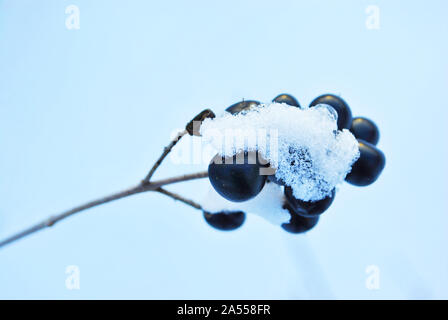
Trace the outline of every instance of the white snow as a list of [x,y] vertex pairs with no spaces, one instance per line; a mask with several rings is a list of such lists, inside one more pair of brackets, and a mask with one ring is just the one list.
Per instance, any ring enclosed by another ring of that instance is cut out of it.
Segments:
[[221,196],[211,187],[202,202],[202,208],[206,211],[212,213],[216,213],[224,211],[242,211],[248,214],[252,213],[260,216],[275,225],[280,225],[289,222],[290,216],[289,212],[285,209],[282,209],[284,199],[283,192],[283,187],[273,183],[266,183],[262,191],[254,198],[244,202],[233,202],[227,200]]
[[329,195],[332,189],[342,182],[359,156],[358,143],[354,136],[346,129],[341,131],[337,130],[336,116],[332,107],[325,106],[302,109],[284,104],[271,103],[255,107],[246,112],[233,115],[227,112],[221,116],[214,119],[206,119],[201,126],[201,133],[204,142],[209,143],[224,156],[231,156],[243,150],[248,151],[258,150],[264,158],[268,160],[272,167],[276,168],[276,177],[283,180],[287,186],[291,186],[295,197],[307,201],[317,201]]

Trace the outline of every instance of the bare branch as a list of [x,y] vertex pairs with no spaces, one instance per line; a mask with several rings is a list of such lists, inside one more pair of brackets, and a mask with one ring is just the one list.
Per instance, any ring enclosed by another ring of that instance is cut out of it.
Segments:
[[163,188],[159,188],[155,190],[157,191],[174,199],[174,200],[178,200],[190,206],[199,210],[202,210],[202,206],[199,204],[178,194],[171,192]]
[[203,172],[199,172],[191,174],[187,174],[170,178],[166,179],[163,179],[152,182],[146,183],[142,183],[143,187],[147,190],[154,190],[162,186],[179,182],[187,181],[197,179],[208,177],[208,172],[206,171],[201,171]]
[[136,194],[149,191],[159,191],[158,189],[162,186],[180,182],[203,178],[208,176],[207,171],[179,176],[161,180],[155,181],[151,183],[148,182],[144,183],[143,182],[138,185],[102,198],[97,199],[50,217],[37,224],[14,235],[0,242],[0,248],[15,241],[41,230],[52,226],[56,223],[70,216],[82,211],[110,202]]
[[167,147],[165,147],[163,152],[159,158],[155,163],[147,175],[143,180],[142,182],[145,183],[149,182],[154,173],[159,166],[172,149],[182,137],[188,133],[187,130],[183,130],[177,134]]
[[161,188],[162,186],[174,183],[207,177],[209,172],[201,172],[179,176],[152,182],[150,180],[157,169],[172,149],[183,136],[187,134],[194,134],[192,127],[195,121],[201,122],[206,118],[211,118],[215,117],[214,113],[210,110],[206,109],[199,114],[187,124],[186,129],[177,134],[167,147],[165,147],[163,152],[144,179],[138,185],[102,198],[97,199],[50,217],[37,224],[14,235],[0,242],[0,248],[15,241],[41,230],[52,226],[56,223],[68,217],[77,213],[106,203],[140,193],[148,191],[157,191],[171,197],[195,208],[201,209],[200,205],[188,199],[184,198],[179,195],[170,192]]

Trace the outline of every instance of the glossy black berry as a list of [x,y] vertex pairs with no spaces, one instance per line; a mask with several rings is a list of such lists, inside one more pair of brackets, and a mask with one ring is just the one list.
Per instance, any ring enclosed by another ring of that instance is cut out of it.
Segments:
[[350,128],[352,119],[352,114],[350,109],[347,103],[341,98],[335,95],[329,94],[325,94],[318,97],[311,102],[310,107],[315,106],[319,104],[325,104],[329,105],[334,108],[337,113],[338,117],[337,122],[339,131],[345,128]]
[[283,229],[291,233],[302,233],[306,232],[310,230],[317,224],[319,220],[319,216],[314,217],[310,218],[304,217],[300,215],[291,207],[289,203],[285,202],[283,208],[287,209],[291,215],[289,223],[284,223],[281,225]]
[[223,212],[213,213],[205,212],[204,210],[203,214],[205,221],[211,226],[219,230],[225,231],[229,231],[234,230],[242,226],[245,220],[245,213],[241,211]]
[[253,100],[243,100],[243,101],[236,103],[227,108],[226,111],[232,114],[236,114],[242,111],[251,109],[252,107],[260,105],[260,102]]
[[287,94],[281,94],[279,95],[273,99],[273,102],[282,103],[301,108],[300,107],[300,105],[296,98],[291,95]]
[[366,141],[374,145],[378,143],[380,135],[379,130],[375,123],[371,120],[363,117],[357,117],[353,118],[350,130],[356,138]]
[[260,174],[260,170],[263,166],[258,159],[256,152],[244,152],[231,157],[222,158],[218,153],[213,159],[208,168],[209,180],[216,191],[223,197],[228,200],[236,202],[240,202],[248,200],[256,196],[262,189],[266,180],[266,175]]
[[310,218],[318,216],[327,210],[331,205],[334,199],[335,195],[335,189],[333,189],[330,195],[325,198],[321,200],[315,201],[305,201],[295,198],[292,191],[292,188],[288,186],[285,186],[284,193],[287,201],[297,214],[301,215],[301,216]]
[[367,142],[362,140],[358,140],[360,153],[360,158],[353,164],[351,172],[346,176],[345,180],[353,185],[360,186],[366,186],[371,184],[377,180],[385,166],[385,157],[382,151],[377,148],[373,145]]

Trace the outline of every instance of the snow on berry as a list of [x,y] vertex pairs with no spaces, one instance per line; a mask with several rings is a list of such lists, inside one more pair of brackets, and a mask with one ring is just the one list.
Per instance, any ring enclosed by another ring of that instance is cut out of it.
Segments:
[[258,151],[261,156],[269,162],[271,167],[276,169],[275,177],[286,185],[291,187],[296,198],[306,201],[315,201],[320,200],[331,194],[332,190],[339,184],[343,182],[352,165],[359,157],[358,141],[347,129],[337,130],[337,115],[331,107],[323,105],[303,109],[291,106],[284,103],[270,103],[252,107],[237,114],[232,114],[225,112],[222,116],[212,119],[206,119],[202,124],[200,130],[204,142],[208,143],[219,153],[224,156],[232,156],[242,151]]

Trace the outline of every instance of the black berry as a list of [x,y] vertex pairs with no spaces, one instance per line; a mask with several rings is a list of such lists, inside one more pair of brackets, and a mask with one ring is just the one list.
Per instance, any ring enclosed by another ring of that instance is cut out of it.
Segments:
[[273,99],[273,102],[281,103],[285,103],[292,106],[299,107],[300,109],[300,105],[296,98],[291,95],[287,94],[281,94],[279,95]]
[[367,142],[362,140],[358,140],[360,153],[360,158],[353,164],[351,172],[346,176],[345,180],[353,185],[360,186],[366,186],[371,184],[377,180],[385,166],[385,157],[382,151],[377,148],[373,145]]
[[252,107],[260,105],[260,102],[253,100],[243,100],[243,101],[236,103],[227,108],[226,111],[232,114],[236,114],[242,111],[251,109]]
[[318,97],[311,102],[310,107],[315,106],[319,104],[325,104],[329,105],[334,108],[337,113],[338,117],[337,123],[338,125],[338,129],[341,130],[344,128],[350,128],[352,119],[352,114],[350,109],[347,103],[341,98],[335,95],[329,94],[325,94]]
[[312,218],[318,216],[327,210],[331,205],[334,199],[335,195],[335,189],[333,189],[330,195],[325,198],[321,200],[315,201],[305,201],[295,198],[292,191],[292,188],[288,186],[285,186],[284,192],[286,199],[288,203],[294,210],[298,214],[304,217]]
[[223,212],[213,213],[205,212],[204,210],[203,214],[204,218],[209,225],[219,230],[225,231],[229,231],[234,230],[242,226],[245,220],[245,213],[241,211]]
[[297,213],[289,204],[290,203],[285,202],[283,208],[287,209],[291,215],[289,223],[284,223],[281,225],[283,229],[291,233],[302,233],[306,232],[310,230],[317,224],[319,220],[319,216],[308,218],[302,216]]
[[242,152],[232,157],[225,157],[225,158],[218,154],[214,157],[208,168],[209,180],[216,191],[223,197],[228,200],[236,202],[240,202],[248,200],[256,196],[262,189],[266,180],[266,175],[261,175],[259,170],[265,166],[258,160],[256,152]]
[[379,130],[375,123],[369,119],[362,117],[353,118],[350,130],[356,138],[366,141],[374,145],[378,143],[380,135]]

